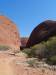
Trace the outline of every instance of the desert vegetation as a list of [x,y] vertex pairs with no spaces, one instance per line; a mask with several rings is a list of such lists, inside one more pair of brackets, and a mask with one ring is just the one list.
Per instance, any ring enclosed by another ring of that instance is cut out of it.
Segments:
[[10,49],[10,47],[6,45],[0,45],[0,51],[5,51]]
[[[41,43],[37,44],[30,48],[27,48],[22,51],[25,52],[28,55],[28,57],[38,58],[39,60],[41,60],[41,61],[44,60],[44,62],[48,63],[49,65],[56,65],[56,36],[51,37],[47,41],[43,41]],[[30,64],[32,64],[34,62],[30,61]],[[33,61],[35,61],[34,59]],[[34,63],[35,63],[35,62]]]

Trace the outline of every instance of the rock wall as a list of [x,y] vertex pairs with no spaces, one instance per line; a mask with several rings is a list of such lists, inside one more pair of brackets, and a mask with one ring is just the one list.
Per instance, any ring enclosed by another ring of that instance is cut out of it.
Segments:
[[6,17],[4,16],[0,16],[0,45],[4,45],[9,46],[15,49],[20,49],[20,37],[15,24],[10,20]]
[[25,48],[28,40],[28,37],[21,37],[21,49]]
[[41,42],[41,41],[46,40],[50,37],[54,35],[56,35],[56,21],[46,20],[48,21],[45,21],[39,24],[32,32],[26,45],[26,47],[30,47]]

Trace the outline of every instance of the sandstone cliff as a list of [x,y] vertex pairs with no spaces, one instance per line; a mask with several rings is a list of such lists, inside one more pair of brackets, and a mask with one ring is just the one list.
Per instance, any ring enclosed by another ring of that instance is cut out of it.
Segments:
[[11,20],[4,16],[0,16],[0,45],[4,45],[9,46],[13,48],[20,49],[20,39],[16,26]]

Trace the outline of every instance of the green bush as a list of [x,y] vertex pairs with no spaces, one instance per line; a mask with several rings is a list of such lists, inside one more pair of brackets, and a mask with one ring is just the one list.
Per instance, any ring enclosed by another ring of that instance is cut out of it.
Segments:
[[37,67],[37,64],[38,60],[33,58],[31,59],[27,61],[26,61],[29,65],[31,67]]
[[56,55],[54,56],[50,56],[52,57],[47,58],[47,63],[52,65],[56,65]]
[[29,56],[27,57],[31,57],[31,48],[25,48],[25,49],[21,51],[25,53]]
[[47,56],[49,56],[47,57],[52,56],[56,54],[56,36],[50,38],[47,40],[48,41],[43,43],[46,45],[47,51]]
[[47,60],[45,61],[48,63],[53,65],[56,64],[56,36],[52,36],[54,37],[50,37],[47,41],[41,43],[45,45],[47,49],[46,50],[45,55]]
[[0,46],[0,51],[3,50],[9,50],[11,48],[9,46],[1,45]]
[[41,59],[44,57],[45,57],[46,46],[40,43],[41,44],[38,44],[32,47],[32,48],[31,52],[33,57],[37,57]]
[[27,48],[23,50],[21,50],[29,56],[27,57],[37,57],[41,59],[42,58],[45,56],[45,52],[46,48],[45,45],[41,44],[38,44],[30,48]]
[[30,67],[34,67],[35,60],[30,60],[26,62],[28,63]]
[[24,52],[30,57],[35,57],[41,59],[42,59],[46,58],[47,60],[45,61],[51,64],[56,64],[56,55],[55,57],[56,53],[56,36],[52,36],[54,37],[50,37],[47,41],[42,41],[42,42],[38,44],[33,46],[33,47],[27,49],[27,48],[22,51]]

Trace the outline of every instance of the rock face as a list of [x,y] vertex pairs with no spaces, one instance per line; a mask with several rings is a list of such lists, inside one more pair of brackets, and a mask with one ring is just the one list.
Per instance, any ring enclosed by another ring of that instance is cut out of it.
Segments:
[[25,48],[28,40],[28,37],[21,37],[21,49]]
[[54,35],[56,35],[56,21],[46,20],[48,21],[45,21],[39,24],[32,32],[26,45],[26,47],[30,47],[41,42],[41,41],[46,40],[50,37]]
[[6,17],[4,16],[0,16],[0,45],[4,45],[9,46],[15,49],[20,49],[20,38],[15,24],[10,20]]

